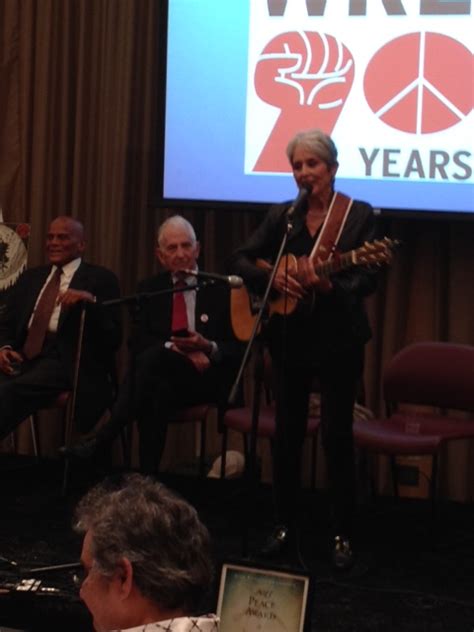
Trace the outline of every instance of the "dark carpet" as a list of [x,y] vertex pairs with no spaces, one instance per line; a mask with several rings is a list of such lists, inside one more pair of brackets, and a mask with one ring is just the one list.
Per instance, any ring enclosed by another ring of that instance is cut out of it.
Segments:
[[[472,632],[474,628],[474,505],[442,501],[438,503],[436,518],[433,523],[429,505],[424,501],[387,498],[362,503],[354,545],[357,555],[356,565],[349,572],[335,572],[330,564],[330,536],[326,493],[305,491],[301,500],[299,549],[296,554],[270,564],[284,571],[303,571],[311,577],[312,593],[309,606],[310,623],[307,630],[322,632],[399,632]],[[0,626],[0,630],[63,630],[82,632],[92,630],[89,615],[80,600],[74,582],[75,568],[62,566],[77,563],[80,553],[81,542],[71,529],[72,512],[78,499],[105,472],[96,466],[74,466],[67,496],[61,496],[62,463],[55,461],[36,462],[29,458],[0,455],[0,488],[2,512],[0,527]],[[271,490],[266,486],[249,486],[240,481],[203,480],[182,474],[163,473],[162,480],[196,506],[213,537],[217,570],[224,561],[244,561],[258,568],[269,565],[258,557],[257,552],[271,526]],[[214,589],[203,606],[204,610],[216,610],[219,571]],[[52,566],[59,568],[40,570]]]

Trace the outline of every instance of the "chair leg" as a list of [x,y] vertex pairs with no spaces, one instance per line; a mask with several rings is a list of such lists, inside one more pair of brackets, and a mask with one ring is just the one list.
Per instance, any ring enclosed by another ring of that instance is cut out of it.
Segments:
[[122,455],[124,466],[127,470],[131,468],[131,452],[132,440],[133,426],[128,426],[121,429],[120,434],[120,438],[122,449]]
[[29,419],[30,423],[31,434],[34,454],[37,459],[40,455],[39,442],[39,437],[37,419],[35,414],[31,414]]
[[317,455],[317,436],[313,436],[311,443],[311,491],[315,491],[316,487]]
[[69,458],[65,457],[64,462],[63,476],[62,491],[62,496],[65,497],[67,493],[69,480],[70,461]]
[[388,458],[390,458],[390,462],[392,478],[392,482],[394,491],[394,494],[395,498],[399,498],[398,481],[398,466],[396,462],[396,457],[392,455]]
[[372,503],[376,502],[378,494],[377,493],[376,470],[376,455],[363,450],[361,451],[360,464],[361,478],[364,477],[368,482],[368,489]]
[[245,464],[245,472],[247,476],[250,470],[250,451],[249,440],[248,435],[243,433],[242,436]]
[[438,455],[434,454],[432,458],[432,468],[430,484],[431,511],[433,524],[436,517],[436,507],[437,485],[438,463]]
[[222,423],[222,434],[221,457],[221,467],[220,478],[225,480],[226,470],[226,455],[227,451],[228,431],[227,427]]
[[[242,433],[242,438],[244,453],[245,475],[248,479],[256,481],[260,481],[262,476],[261,460],[258,453],[257,448],[255,452],[254,463],[252,460],[251,439],[248,433]],[[270,445],[272,445],[272,442],[270,438]]]
[[[360,481],[359,487],[362,487],[362,480],[364,486],[362,492],[364,498],[365,494],[375,506],[380,500],[378,484],[379,470],[377,466],[380,454],[361,449],[360,451],[358,480]],[[396,496],[398,489],[398,478],[396,474],[392,469],[391,473],[393,484]]]
[[373,456],[372,461],[372,470],[370,476],[371,493],[373,501],[375,502],[378,496],[377,483],[377,481],[375,469],[375,456]]
[[[64,413],[64,424],[63,422],[64,437],[63,444],[69,446],[71,442],[72,437],[73,419],[73,404],[71,400],[69,400]],[[65,457],[64,460],[63,476],[62,491],[62,496],[65,497],[67,493],[69,481],[70,473],[70,467],[71,465],[69,457]]]
[[206,454],[207,422],[206,418],[203,418],[200,423],[201,424],[200,443],[199,473],[200,478],[205,478],[206,462]]

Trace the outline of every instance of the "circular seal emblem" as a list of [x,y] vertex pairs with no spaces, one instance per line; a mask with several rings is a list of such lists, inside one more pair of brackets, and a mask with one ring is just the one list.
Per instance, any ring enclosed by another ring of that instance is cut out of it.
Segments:
[[[5,290],[15,283],[20,275],[26,267],[27,261],[27,249],[20,235],[11,228],[5,224],[0,224],[0,291]],[[27,225],[23,224],[22,232],[24,233]]]

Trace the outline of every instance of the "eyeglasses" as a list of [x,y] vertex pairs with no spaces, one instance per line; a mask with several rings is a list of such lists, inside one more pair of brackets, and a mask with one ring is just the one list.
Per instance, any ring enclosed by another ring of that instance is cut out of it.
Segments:
[[87,576],[84,569],[81,569],[72,575],[72,580],[76,588],[80,588],[86,576]]
[[78,568],[77,572],[73,574],[72,579],[73,583],[77,588],[81,588],[83,584],[94,572],[98,572],[102,577],[107,577],[107,573],[101,570],[98,564],[94,561],[91,566],[87,567],[82,565]]
[[94,562],[89,568],[81,565],[77,572],[73,574],[72,578],[74,585],[78,588],[80,588],[89,575],[96,566]]

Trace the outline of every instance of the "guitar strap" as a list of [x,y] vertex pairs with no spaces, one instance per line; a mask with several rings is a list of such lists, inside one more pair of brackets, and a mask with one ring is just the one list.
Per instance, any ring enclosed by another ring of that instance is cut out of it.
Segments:
[[309,258],[314,264],[318,260],[324,261],[330,259],[334,253],[348,215],[352,205],[353,199],[341,193],[335,192],[333,196],[324,222],[318,237],[310,255]]

